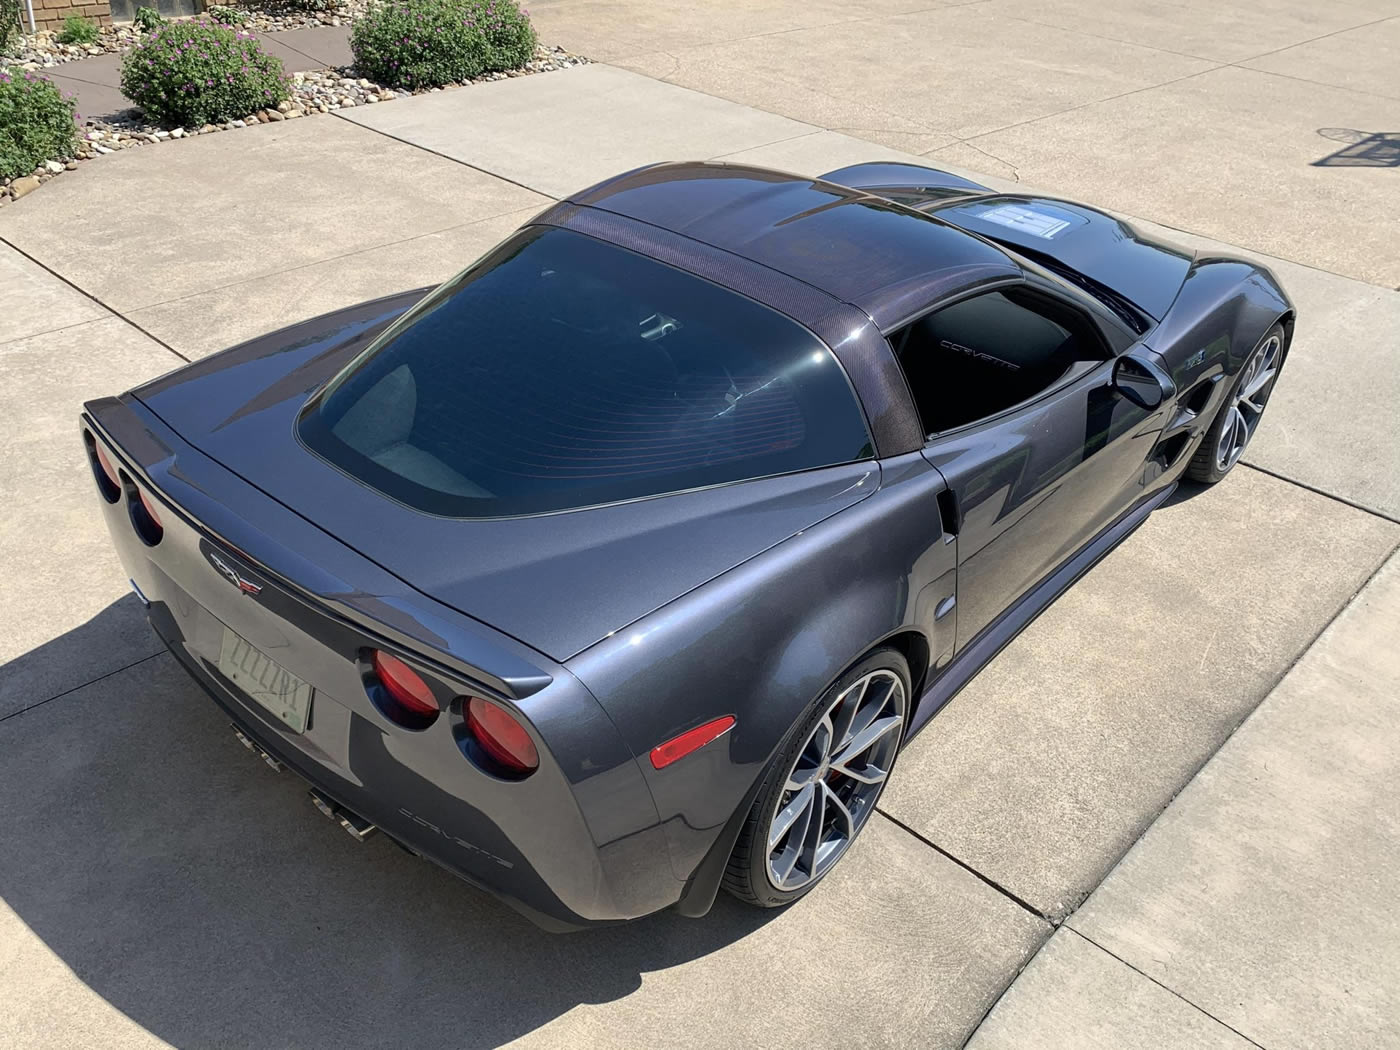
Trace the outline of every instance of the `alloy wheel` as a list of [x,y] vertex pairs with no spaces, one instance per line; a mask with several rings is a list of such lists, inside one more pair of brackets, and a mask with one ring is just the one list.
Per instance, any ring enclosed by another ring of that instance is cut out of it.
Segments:
[[900,745],[907,707],[904,681],[892,671],[880,668],[858,679],[838,695],[813,729],[788,774],[768,825],[766,869],[769,881],[778,891],[798,890],[820,877],[842,856],[873,811]]
[[1279,368],[1282,350],[1280,337],[1274,335],[1258,347],[1247,364],[1233,400],[1227,409],[1225,422],[1218,439],[1215,453],[1216,469],[1221,473],[1228,471],[1240,458],[1257,429]]

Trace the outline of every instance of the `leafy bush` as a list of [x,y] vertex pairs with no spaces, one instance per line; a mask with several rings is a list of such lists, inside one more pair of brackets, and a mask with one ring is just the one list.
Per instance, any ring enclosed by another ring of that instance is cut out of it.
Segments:
[[76,150],[76,131],[73,99],[65,96],[49,81],[31,73],[0,69],[0,177],[13,178],[29,174],[44,161],[71,158]]
[[137,9],[133,17],[134,24],[144,32],[152,32],[165,22],[164,18],[153,8],[142,6]]
[[99,35],[99,25],[79,15],[70,15],[65,20],[62,27],[57,36],[57,42],[64,44],[89,44],[95,42]]
[[249,21],[250,17],[248,12],[224,6],[213,6],[208,9],[208,14],[212,21],[226,26],[235,27],[245,24]]
[[20,30],[20,18],[21,0],[0,0],[0,54],[4,54],[14,40],[18,37]]
[[524,11],[512,0],[387,0],[376,5],[353,28],[351,46],[359,74],[383,84],[406,88],[426,88],[466,80],[485,73],[520,68],[533,56],[537,37]]
[[121,89],[149,118],[168,126],[193,126],[239,118],[287,99],[289,81],[278,58],[266,54],[253,36],[222,25],[200,22],[180,22],[164,24],[124,55],[121,70]]

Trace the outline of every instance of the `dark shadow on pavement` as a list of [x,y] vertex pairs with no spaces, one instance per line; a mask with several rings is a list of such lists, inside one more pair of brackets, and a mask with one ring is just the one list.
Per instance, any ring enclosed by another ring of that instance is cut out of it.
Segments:
[[1209,490],[1211,486],[1182,477],[1176,488],[1172,493],[1162,504],[1160,509],[1166,509],[1184,503],[1196,496]]
[[[772,917],[723,897],[701,922],[664,914],[632,924],[562,936],[543,933],[504,905],[379,837],[361,845],[317,813],[295,774],[274,772],[238,744],[222,714],[165,652],[145,659],[134,665],[0,722],[0,897],[82,982],[143,1027],[177,1047],[237,1046],[458,1048],[495,1046],[522,1036],[582,1004],[608,1002],[637,990],[642,976],[706,955],[753,932]],[[75,643],[65,635],[21,660],[63,659]]]
[[1400,132],[1380,132],[1370,133],[1350,129],[1324,128],[1318,130],[1318,134],[1325,138],[1345,143],[1340,149],[1312,163],[1313,167],[1400,167]]
[[150,628],[141,605],[133,594],[128,593],[82,624],[0,665],[0,720],[33,705],[39,704],[163,650],[164,646]]

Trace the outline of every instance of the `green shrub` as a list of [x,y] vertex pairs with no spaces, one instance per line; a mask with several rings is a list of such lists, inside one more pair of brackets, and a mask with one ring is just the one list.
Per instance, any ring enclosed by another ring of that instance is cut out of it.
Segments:
[[133,18],[134,24],[141,30],[148,33],[155,30],[165,22],[164,18],[153,8],[142,6],[137,8]]
[[288,81],[280,60],[265,53],[253,35],[216,24],[200,22],[165,23],[124,55],[120,77],[121,89],[149,118],[167,126],[198,126],[219,121],[242,118],[258,110],[274,106],[289,96]]
[[383,84],[406,88],[430,88],[475,77],[484,73],[522,68],[533,55],[537,37],[524,11],[512,0],[387,0],[376,5],[354,25],[350,42],[359,74]]
[[57,42],[64,44],[89,44],[95,42],[99,35],[99,25],[79,15],[70,15],[65,20],[62,27],[57,36]]
[[4,54],[20,33],[20,20],[21,0],[0,0],[0,54]]
[[231,27],[241,26],[249,21],[251,15],[247,12],[224,6],[213,6],[208,9],[208,14],[212,21]]
[[44,161],[72,158],[76,148],[74,102],[49,81],[28,72],[0,69],[0,177],[13,178],[29,174]]

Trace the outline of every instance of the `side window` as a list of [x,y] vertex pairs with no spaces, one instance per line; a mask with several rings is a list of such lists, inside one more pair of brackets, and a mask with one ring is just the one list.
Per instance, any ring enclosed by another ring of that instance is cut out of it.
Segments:
[[945,431],[987,418],[1037,396],[1068,375],[1080,362],[1105,360],[1110,354],[1092,323],[1071,308],[1019,287],[986,293],[954,304],[924,316],[890,335],[890,340],[911,389],[926,434]]

